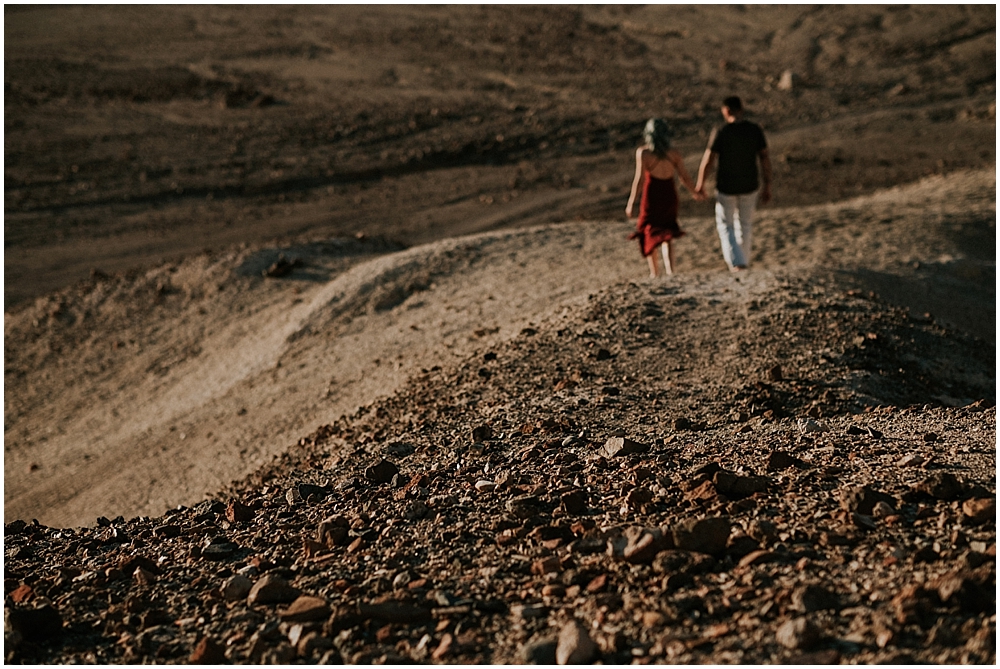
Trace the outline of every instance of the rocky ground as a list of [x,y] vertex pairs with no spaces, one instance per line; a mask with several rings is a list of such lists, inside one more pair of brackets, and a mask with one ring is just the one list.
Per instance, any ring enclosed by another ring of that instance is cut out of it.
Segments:
[[[988,6],[269,7],[187,6],[12,6],[5,10],[4,651],[8,663],[806,663],[995,663],[996,322],[995,11]],[[775,170],[775,202],[757,214],[752,269],[734,276],[724,271],[709,205],[683,200],[676,276],[650,280],[622,216],[641,126],[650,115],[667,117],[693,171],[724,96],[736,92],[768,133]]]
[[[154,518],[99,519],[95,527],[67,530],[16,521],[5,526],[6,653],[8,662],[221,662],[478,663],[483,662],[942,663],[995,662],[995,423],[994,352],[980,341],[885,304],[821,274],[759,272],[737,277],[698,274],[684,284],[629,283],[615,287],[454,365],[425,370],[398,393],[321,428],[273,463],[213,499]],[[941,406],[940,395],[978,399],[958,409]],[[707,331],[675,327],[688,319],[704,320]]]

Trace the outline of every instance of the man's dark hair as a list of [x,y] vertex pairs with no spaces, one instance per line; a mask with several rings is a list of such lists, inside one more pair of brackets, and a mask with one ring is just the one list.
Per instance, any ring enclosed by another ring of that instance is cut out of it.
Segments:
[[728,108],[733,112],[739,112],[743,110],[742,102],[739,96],[731,96],[724,99],[723,105]]

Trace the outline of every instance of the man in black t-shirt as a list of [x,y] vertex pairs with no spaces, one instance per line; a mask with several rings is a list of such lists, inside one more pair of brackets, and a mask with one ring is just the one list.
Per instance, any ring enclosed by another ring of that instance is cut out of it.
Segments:
[[[751,247],[751,225],[757,201],[766,204],[771,198],[771,169],[766,140],[760,127],[754,123],[744,120],[742,103],[739,97],[733,96],[725,99],[721,111],[727,124],[713,132],[699,168],[696,192],[705,195],[705,179],[712,166],[718,161],[716,181],[716,222],[725,261],[732,271],[744,270],[749,264]],[[760,163],[763,186],[759,184],[758,159]]]

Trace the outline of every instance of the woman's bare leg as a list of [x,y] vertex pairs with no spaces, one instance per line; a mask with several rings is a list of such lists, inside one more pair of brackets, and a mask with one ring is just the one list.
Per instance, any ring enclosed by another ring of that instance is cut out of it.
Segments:
[[655,251],[646,257],[649,265],[650,271],[650,277],[658,277],[658,272],[656,258],[656,253]]
[[661,245],[661,250],[663,258],[666,276],[672,275],[674,272],[674,252],[671,239]]

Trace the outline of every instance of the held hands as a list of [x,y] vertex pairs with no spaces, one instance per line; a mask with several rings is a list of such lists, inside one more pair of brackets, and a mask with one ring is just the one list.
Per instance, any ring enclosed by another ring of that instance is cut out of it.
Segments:
[[771,188],[769,183],[765,183],[762,187],[759,200],[761,204],[766,204],[770,201],[772,196],[771,192]]

